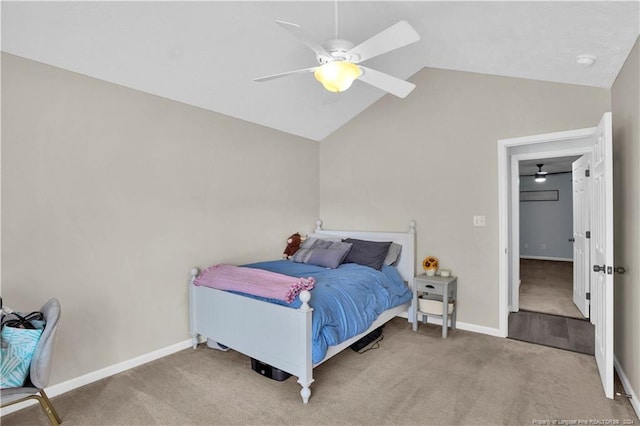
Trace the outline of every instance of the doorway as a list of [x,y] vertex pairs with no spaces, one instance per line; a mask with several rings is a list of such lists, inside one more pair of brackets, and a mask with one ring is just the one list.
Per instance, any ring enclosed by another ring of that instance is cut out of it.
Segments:
[[573,163],[581,156],[567,156],[563,157],[541,158],[519,161],[519,188],[520,192],[519,213],[520,254],[519,259],[520,276],[519,297],[519,309],[529,311],[581,319],[586,319],[574,302],[574,224]]
[[518,156],[532,159],[585,154],[592,153],[592,167],[589,171],[589,183],[586,185],[591,195],[580,211],[589,212],[588,228],[590,234],[589,257],[583,258],[583,264],[589,273],[584,276],[588,279],[590,299],[590,318],[595,327],[595,358],[606,398],[613,398],[613,269],[613,173],[612,160],[613,154],[611,112],[606,112],[597,127],[508,139],[498,140],[499,250],[499,327],[501,336],[508,337],[509,313],[519,311],[520,261],[519,236],[519,207]]
[[[584,156],[573,156],[537,158],[517,161],[517,177],[512,184],[518,186],[519,196],[514,212],[514,226],[513,233],[519,235],[518,262],[519,285],[513,290],[518,292],[518,309],[509,314],[509,338],[586,354],[594,356],[594,326],[588,321],[574,302],[585,295],[575,288],[574,265],[574,217],[579,217],[574,210],[583,208],[578,201],[574,207],[575,192],[573,175],[574,163]],[[514,155],[514,161],[519,159],[521,155]],[[588,304],[585,315],[589,315]]]
[[[520,223],[520,162],[532,160],[536,162],[554,158],[567,157],[579,157],[590,154],[593,147],[593,129],[583,129],[579,130],[500,141],[504,146],[499,147],[503,157],[499,164],[508,165],[508,169],[500,172],[499,186],[505,185],[499,189],[500,201],[500,216],[505,219],[500,220],[501,250],[504,254],[500,260],[500,329],[506,338],[507,333],[509,312],[517,312],[520,308],[520,291],[521,279],[520,268],[521,246]],[[558,234],[555,238],[570,238],[570,235]],[[546,245],[542,252],[549,254],[549,249]],[[542,245],[546,242],[539,242],[538,248]]]

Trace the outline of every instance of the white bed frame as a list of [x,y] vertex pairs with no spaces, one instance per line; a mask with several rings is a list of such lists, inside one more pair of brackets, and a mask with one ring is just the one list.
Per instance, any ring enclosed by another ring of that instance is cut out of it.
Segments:
[[[303,304],[297,309],[270,303],[203,286],[195,286],[194,281],[199,273],[198,268],[192,268],[189,283],[190,330],[195,350],[201,338],[216,342],[296,376],[302,388],[300,393],[304,403],[308,403],[311,393],[310,386],[313,382],[313,368],[335,355],[361,338],[399,314],[405,316],[411,307],[411,301],[383,312],[367,331],[336,346],[329,347],[326,357],[316,365],[312,363],[312,309],[308,303],[311,298],[311,293],[305,290],[299,295]],[[318,219],[315,233],[308,236],[324,237],[335,236],[375,241],[392,241],[403,246],[397,268],[405,282],[412,283],[415,271],[415,221],[409,222],[409,232],[402,233],[322,230],[322,222]]]

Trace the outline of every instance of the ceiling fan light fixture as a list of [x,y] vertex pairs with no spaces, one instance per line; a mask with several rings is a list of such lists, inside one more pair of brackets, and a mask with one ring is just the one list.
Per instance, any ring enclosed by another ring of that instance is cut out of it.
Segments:
[[542,169],[543,164],[536,164],[536,165],[539,169],[539,170],[536,174],[535,172],[534,178],[535,182],[537,182],[541,183],[546,181],[546,178],[547,172],[543,172]]
[[315,78],[323,85],[326,90],[337,93],[345,91],[350,87],[354,80],[358,78],[362,72],[360,68],[355,64],[345,61],[331,61],[317,68],[314,73]]
[[544,174],[536,173],[534,178],[535,182],[545,182],[546,180],[546,176]]

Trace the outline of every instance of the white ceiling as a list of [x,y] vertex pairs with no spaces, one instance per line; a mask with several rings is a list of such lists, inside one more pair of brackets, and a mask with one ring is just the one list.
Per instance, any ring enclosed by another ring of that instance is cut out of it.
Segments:
[[[334,37],[334,1],[190,2],[20,2],[2,1],[2,50],[6,52],[315,140],[322,140],[383,96],[384,92],[358,81],[347,91],[338,95],[329,94],[308,74],[261,83],[253,82],[252,78],[316,65],[315,54],[274,23],[276,19],[297,23],[322,42]],[[574,2],[514,2],[355,1],[339,3],[340,36],[357,44],[402,19],[407,19],[422,37],[419,42],[366,62],[367,66],[406,79],[424,67],[439,68],[610,88],[640,32],[640,4],[636,1]],[[581,54],[594,54],[598,61],[590,68],[578,66],[575,58]]]

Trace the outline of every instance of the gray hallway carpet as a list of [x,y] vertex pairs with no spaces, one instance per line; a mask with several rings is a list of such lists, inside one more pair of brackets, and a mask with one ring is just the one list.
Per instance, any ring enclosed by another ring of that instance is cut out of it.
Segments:
[[[250,369],[250,358],[233,351],[220,352],[201,345],[196,350],[188,349],[53,398],[53,402],[63,421],[63,426],[82,425],[453,425],[529,425],[549,421],[603,420],[639,423],[628,400],[622,396],[610,401],[604,397],[594,357],[523,342],[457,330],[442,340],[440,326],[420,324],[418,332],[413,333],[407,319],[395,318],[384,329],[384,339],[378,349],[359,354],[347,349],[314,370],[311,399],[307,405],[302,403],[295,377],[279,382],[265,378]],[[26,425],[47,425],[47,418],[37,406],[1,418],[3,426]]]
[[582,353],[594,356],[594,325],[587,320],[582,320],[573,318],[521,310],[510,313],[509,318],[508,337],[514,339]]
[[519,305],[520,309],[584,319],[584,317],[573,302],[573,262],[530,259],[520,259],[520,295]]

